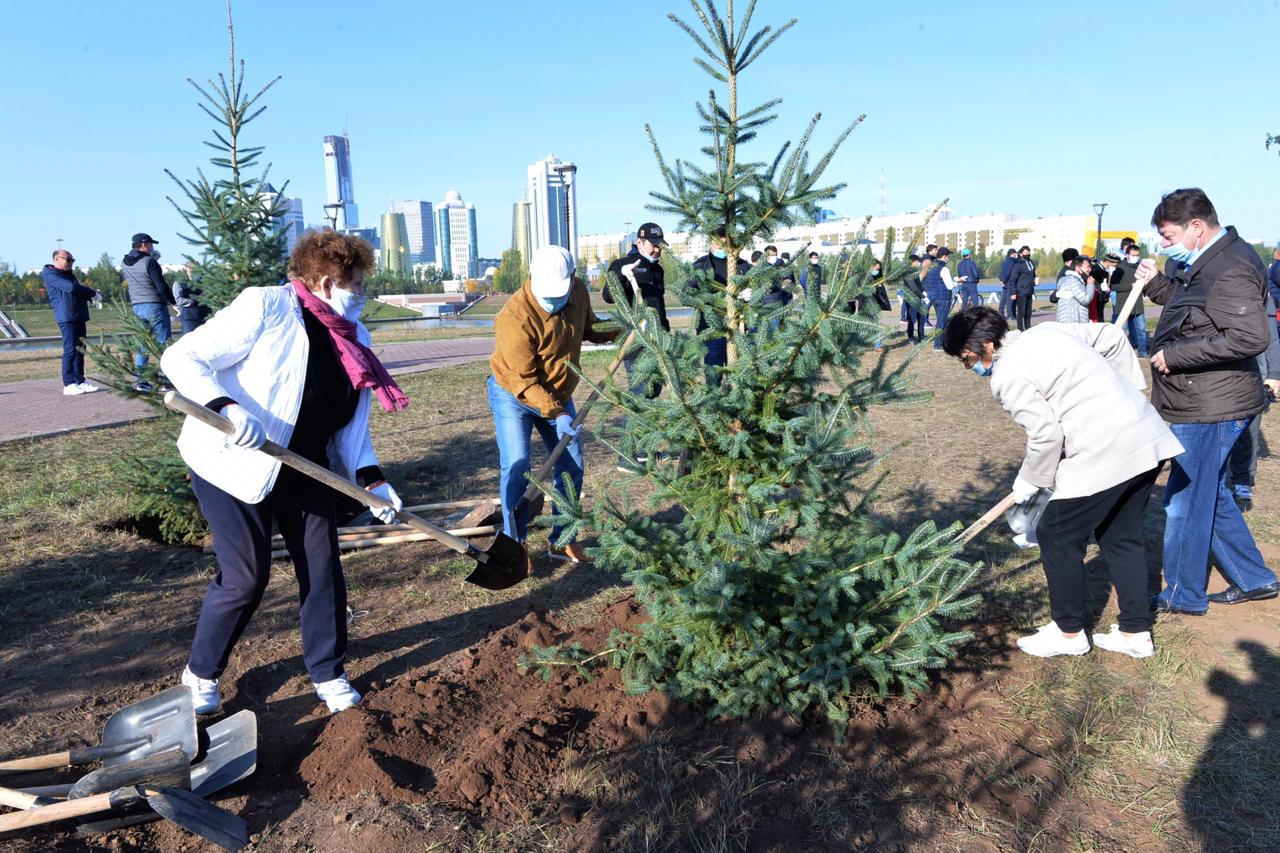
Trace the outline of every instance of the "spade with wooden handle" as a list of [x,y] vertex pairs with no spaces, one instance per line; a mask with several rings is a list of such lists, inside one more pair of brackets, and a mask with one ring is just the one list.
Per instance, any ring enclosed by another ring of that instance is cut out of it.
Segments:
[[[492,590],[506,589],[525,579],[527,572],[526,554],[523,545],[499,532],[487,548],[480,548],[431,524],[413,513],[400,509],[396,514],[400,521],[476,562],[476,568],[465,578],[467,582]],[[374,509],[392,508],[391,503],[325,468],[273,442],[268,439],[258,450],[346,496]],[[229,419],[171,390],[163,397],[166,406],[189,416],[225,434],[233,433],[234,427]]]
[[[528,511],[530,517],[541,515],[544,503],[544,496],[538,485],[550,476],[556,463],[574,437],[566,435],[557,444],[538,471],[531,476],[529,484],[514,510],[516,517]],[[457,523],[459,527],[471,527],[497,522],[500,505],[497,501],[489,500],[480,504]],[[593,389],[578,410],[571,424],[575,431],[584,423],[587,416],[599,396],[598,389]],[[606,369],[605,378],[611,377],[622,363],[627,350],[635,339],[637,333],[633,331],[621,344],[615,357]]]
[[955,541],[958,545],[963,546],[974,538],[1013,506],[1016,501],[1015,496],[1011,493],[998,503],[960,534]]

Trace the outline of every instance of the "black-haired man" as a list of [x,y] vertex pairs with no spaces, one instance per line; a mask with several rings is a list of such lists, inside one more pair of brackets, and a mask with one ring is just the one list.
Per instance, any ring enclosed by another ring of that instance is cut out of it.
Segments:
[[1010,292],[1010,297],[1019,332],[1031,328],[1035,286],[1038,282],[1035,272],[1036,268],[1035,264],[1031,259],[1031,248],[1025,245],[1019,249],[1018,256],[1010,266],[1008,285]]

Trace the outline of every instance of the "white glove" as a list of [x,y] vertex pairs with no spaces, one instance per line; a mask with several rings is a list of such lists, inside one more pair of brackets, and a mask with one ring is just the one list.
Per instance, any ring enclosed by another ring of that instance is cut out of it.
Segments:
[[1022,504],[1034,497],[1040,491],[1040,487],[1034,485],[1027,481],[1019,474],[1015,479],[1011,490],[1017,504]]
[[256,449],[261,447],[267,438],[264,426],[261,421],[238,404],[231,403],[222,408],[221,414],[230,420],[235,428],[227,437],[227,441],[239,447],[247,449]]
[[367,488],[370,493],[390,502],[393,507],[377,508],[370,508],[371,513],[386,525],[396,522],[396,513],[403,508],[403,502],[390,484],[384,480]]
[[741,302],[750,302],[753,294],[753,288],[745,288],[740,293],[738,297]]
[[562,413],[555,418],[555,423],[557,440],[563,440],[564,436],[574,437],[578,436],[580,430],[573,428],[573,418],[566,413]]

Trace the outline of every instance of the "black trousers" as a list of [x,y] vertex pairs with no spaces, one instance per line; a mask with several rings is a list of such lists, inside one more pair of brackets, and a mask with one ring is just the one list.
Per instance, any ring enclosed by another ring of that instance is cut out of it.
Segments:
[[343,674],[347,649],[346,586],[339,558],[334,493],[283,467],[272,491],[260,504],[244,503],[192,473],[193,489],[210,527],[220,570],[208,588],[196,628],[189,665],[194,675],[210,679],[219,677],[226,667],[231,652],[262,599],[270,576],[272,524],[273,518],[294,560],[299,589],[303,658],[313,683],[332,680]]
[[1150,630],[1150,617],[1144,527],[1146,505],[1160,468],[1158,467],[1099,493],[1079,498],[1050,501],[1037,526],[1037,535],[1047,579],[1052,619],[1065,634],[1083,630],[1085,617],[1084,558],[1090,534],[1095,536],[1108,566],[1120,613],[1118,623],[1122,631],[1133,633]]
[[87,333],[85,321],[71,321],[58,324],[62,339],[63,346],[62,361],[62,381],[64,385],[78,384],[85,382],[83,344]]
[[1017,295],[1017,299],[1012,302],[1013,310],[1017,325],[1017,330],[1025,330],[1030,328],[1032,324],[1032,313],[1034,298],[1034,292],[1022,294],[1020,291]]

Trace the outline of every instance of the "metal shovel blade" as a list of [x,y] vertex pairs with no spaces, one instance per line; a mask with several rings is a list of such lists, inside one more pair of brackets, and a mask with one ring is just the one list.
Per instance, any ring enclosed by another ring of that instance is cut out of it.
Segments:
[[181,748],[188,756],[196,755],[198,745],[197,728],[190,689],[178,686],[121,709],[108,719],[103,730],[101,743],[104,748],[118,747],[121,751],[101,757],[103,766],[122,764],[173,747]]
[[160,816],[180,826],[188,831],[229,851],[238,851],[249,844],[248,826],[244,819],[208,802],[188,791],[177,788],[146,789],[147,804]]
[[145,784],[157,786],[190,788],[192,784],[191,756],[177,746],[128,762],[102,767],[84,776],[73,785],[67,795],[68,799],[77,799],[100,793],[108,792],[131,786]]
[[[256,769],[257,735],[256,715],[252,711],[244,710],[209,726],[200,733],[203,758],[190,768],[190,786],[193,793],[200,797],[207,797],[251,775]],[[140,814],[83,823],[76,829],[80,835],[94,835],[153,820],[157,816],[149,812]]]
[[488,547],[482,550],[486,558],[482,561],[478,559],[475,569],[465,578],[466,582],[491,590],[501,590],[510,588],[527,578],[526,550],[520,543],[503,533],[499,533]]

